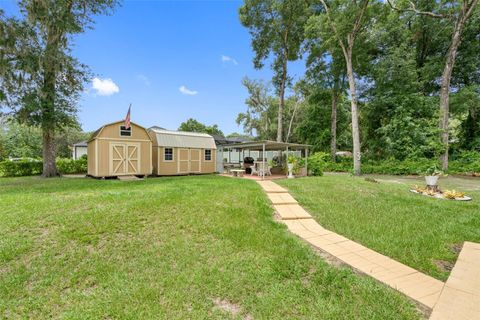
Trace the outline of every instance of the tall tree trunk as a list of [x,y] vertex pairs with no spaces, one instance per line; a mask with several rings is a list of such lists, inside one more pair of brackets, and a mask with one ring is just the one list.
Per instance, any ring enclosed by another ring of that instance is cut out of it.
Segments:
[[54,138],[55,134],[53,129],[44,128],[43,131],[43,170],[42,177],[54,177],[59,175],[56,165],[56,151],[55,147]]
[[289,142],[290,134],[291,136],[293,123],[294,122],[297,109],[300,103],[299,99],[297,102],[296,100],[294,107],[291,118],[289,124],[287,134],[285,138],[285,142]]
[[361,152],[360,137],[358,117],[358,103],[356,93],[356,85],[353,68],[352,61],[352,53],[353,49],[351,45],[344,51],[346,60],[347,69],[347,73],[351,98],[351,107],[352,127],[353,149],[354,175],[361,176]]
[[448,128],[449,122],[449,95],[451,78],[459,45],[461,41],[461,37],[466,21],[472,13],[477,3],[477,0],[473,0],[469,7],[466,1],[457,20],[454,31],[452,35],[451,43],[447,55],[444,70],[442,76],[440,94],[440,117],[439,126],[441,133],[441,141],[443,145],[443,153],[440,158],[442,163],[442,170],[448,170],[449,154],[449,132]]
[[287,55],[285,52],[282,70],[283,73],[279,92],[280,98],[278,114],[277,131],[277,142],[282,142],[283,140],[283,118],[285,99],[285,90],[287,78],[287,65],[288,61],[287,59]]
[[50,28],[48,35],[43,64],[43,85],[41,89],[42,117],[43,151],[43,177],[53,177],[59,175],[56,165],[56,153],[54,141],[55,131],[55,111],[56,69],[56,57],[60,36],[56,34],[55,26]]
[[337,91],[334,89],[332,89],[332,99],[331,120],[331,153],[332,159],[335,163],[336,160],[337,144]]

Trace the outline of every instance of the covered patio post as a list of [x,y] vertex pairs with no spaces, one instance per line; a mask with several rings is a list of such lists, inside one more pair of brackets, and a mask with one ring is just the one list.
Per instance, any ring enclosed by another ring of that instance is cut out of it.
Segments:
[[309,151],[307,147],[305,150],[305,162],[306,176],[308,176],[308,153]]
[[283,158],[282,161],[282,165],[284,165],[286,165],[287,169],[287,174],[286,174],[288,177],[289,173],[288,167],[288,163],[289,149],[287,144],[286,149],[286,156],[285,163],[283,164]]
[[262,160],[263,164],[262,167],[263,165],[262,172],[262,180],[264,180],[265,172],[265,158],[266,160],[265,155],[265,143],[263,143],[262,146],[263,147],[262,150]]

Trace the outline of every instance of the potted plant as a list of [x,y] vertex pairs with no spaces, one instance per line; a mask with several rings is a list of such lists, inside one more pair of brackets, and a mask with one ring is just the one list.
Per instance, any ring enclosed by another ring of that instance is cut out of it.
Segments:
[[295,156],[293,155],[288,155],[287,160],[288,175],[287,178],[294,178],[293,173],[293,169],[297,160]]
[[444,175],[443,171],[439,170],[436,165],[431,167],[429,167],[425,172],[425,177],[426,185],[429,186],[437,186],[438,180],[441,175]]

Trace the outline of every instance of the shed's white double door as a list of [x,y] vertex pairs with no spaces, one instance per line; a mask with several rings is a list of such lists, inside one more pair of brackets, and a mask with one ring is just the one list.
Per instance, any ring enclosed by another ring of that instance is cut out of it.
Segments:
[[178,174],[193,173],[201,173],[201,149],[178,149]]
[[139,173],[140,169],[140,144],[134,143],[110,143],[109,153],[110,157],[109,171],[110,175],[114,176],[119,175],[134,175]]

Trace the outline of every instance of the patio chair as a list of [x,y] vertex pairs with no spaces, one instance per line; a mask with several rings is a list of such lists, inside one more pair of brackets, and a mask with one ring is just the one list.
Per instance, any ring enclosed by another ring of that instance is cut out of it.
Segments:
[[257,170],[255,165],[254,165],[250,167],[251,169],[251,176],[255,175],[253,174],[259,175],[258,171]]

